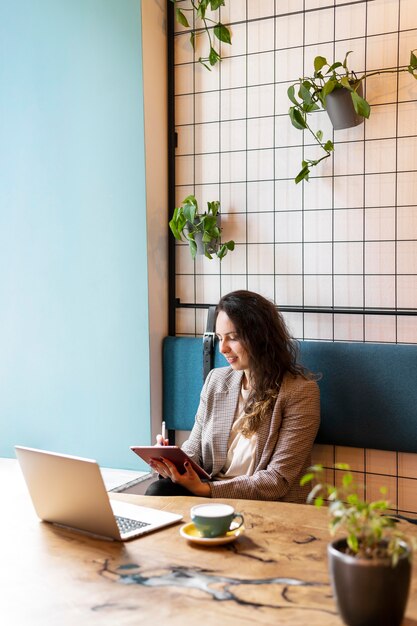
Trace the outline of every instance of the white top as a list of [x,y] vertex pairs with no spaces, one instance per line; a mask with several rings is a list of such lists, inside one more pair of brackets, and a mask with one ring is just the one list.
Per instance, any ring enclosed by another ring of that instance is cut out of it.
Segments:
[[226,461],[221,471],[215,478],[220,480],[232,478],[238,476],[245,475],[249,476],[253,474],[255,464],[256,438],[256,433],[247,438],[239,431],[245,416],[243,408],[246,400],[249,394],[249,390],[245,390],[242,386],[235,417],[230,434],[228,442],[228,451]]

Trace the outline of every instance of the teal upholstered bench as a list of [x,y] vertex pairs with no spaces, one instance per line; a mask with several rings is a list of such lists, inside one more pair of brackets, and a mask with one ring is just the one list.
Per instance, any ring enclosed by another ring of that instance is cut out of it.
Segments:
[[[407,452],[417,452],[417,345],[300,341],[300,361],[311,370],[322,375],[319,383],[321,394],[321,423],[316,443]],[[203,381],[203,365],[202,342],[201,338],[185,337],[166,337],[163,347],[163,415],[169,431],[190,430],[193,425]],[[226,361],[216,348],[214,367],[226,365]]]

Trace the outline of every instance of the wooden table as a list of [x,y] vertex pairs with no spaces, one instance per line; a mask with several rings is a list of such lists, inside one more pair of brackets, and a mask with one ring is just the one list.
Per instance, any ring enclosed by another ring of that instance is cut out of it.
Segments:
[[[127,625],[188,626],[200,623],[204,626],[252,625],[338,626],[342,624],[335,607],[327,573],[326,546],[328,539],[326,511],[303,505],[243,500],[221,500],[230,503],[245,515],[245,534],[232,544],[206,547],[189,543],[179,535],[179,524],[124,544],[102,541],[39,522],[35,514],[17,463],[12,460],[0,459],[0,470],[2,498],[1,518],[1,623],[5,626],[123,626]],[[165,498],[115,494],[116,498],[183,513],[185,522],[189,521],[189,507],[205,499],[183,497]],[[414,577],[405,626],[417,626],[417,585]]]

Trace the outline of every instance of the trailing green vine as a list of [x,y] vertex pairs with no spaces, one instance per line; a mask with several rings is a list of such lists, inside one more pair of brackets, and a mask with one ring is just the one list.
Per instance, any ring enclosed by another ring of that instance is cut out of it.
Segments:
[[315,132],[308,123],[309,115],[317,111],[326,110],[326,97],[336,90],[343,88],[350,93],[354,109],[358,116],[368,119],[371,112],[371,105],[358,92],[359,88],[363,81],[372,76],[402,72],[408,72],[417,80],[417,61],[416,50],[411,50],[410,55],[410,60],[408,65],[390,69],[366,72],[359,76],[348,67],[347,60],[352,51],[347,52],[343,62],[337,61],[331,64],[322,55],[314,58],[314,72],[309,76],[303,76],[287,89],[288,96],[292,104],[288,112],[292,125],[299,130],[308,130],[323,152],[321,157],[314,159],[303,159],[302,168],[295,179],[296,184],[303,180],[309,181],[310,169],[330,157],[335,148],[332,140],[323,140],[323,132],[319,130]]
[[[216,39],[220,42],[231,44],[231,34],[229,29],[219,21],[217,22],[206,16],[207,10],[215,11],[226,4],[224,0],[190,0],[191,8],[184,7],[184,0],[171,0],[175,6],[175,13],[176,21],[184,27],[191,29],[190,42],[195,51],[195,40],[198,34],[205,34],[208,40],[209,48],[209,53],[207,57],[200,57],[199,62],[207,69],[211,71],[211,67],[222,60],[219,51],[215,48]],[[188,12],[194,13],[195,21],[200,20],[202,23],[202,30],[191,26],[186,14]],[[214,24],[214,27],[209,24]]]

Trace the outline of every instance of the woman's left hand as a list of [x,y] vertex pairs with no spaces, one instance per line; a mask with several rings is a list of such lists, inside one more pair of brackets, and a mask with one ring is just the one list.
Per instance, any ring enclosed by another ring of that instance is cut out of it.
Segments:
[[173,482],[181,485],[195,495],[209,497],[211,493],[209,485],[201,480],[188,461],[184,463],[185,472],[184,474],[180,474],[174,464],[169,460],[163,457],[158,459],[152,459],[150,463],[151,467],[160,475],[165,478],[169,478]]

